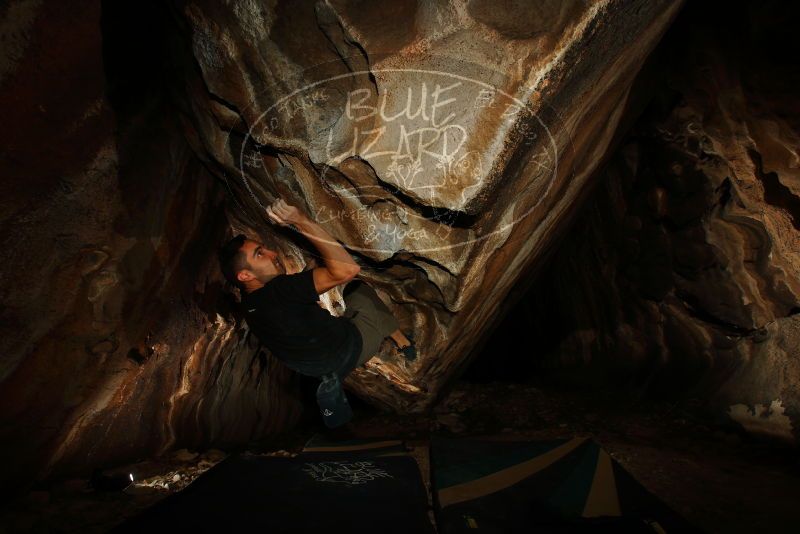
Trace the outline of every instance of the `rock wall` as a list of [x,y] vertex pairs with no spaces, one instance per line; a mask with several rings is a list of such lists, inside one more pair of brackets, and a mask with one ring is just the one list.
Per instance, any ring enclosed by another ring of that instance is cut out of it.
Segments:
[[[362,272],[417,340],[421,358],[411,365],[385,350],[347,379],[349,389],[380,408],[405,412],[425,410],[480,351],[494,327],[539,275],[523,343],[536,338],[541,364],[639,391],[697,396],[749,428],[789,439],[797,429],[798,217],[796,67],[786,62],[783,78],[764,65],[765,36],[739,26],[729,41],[687,24],[639,77],[641,67],[683,5],[666,1],[522,2],[215,2],[78,2],[69,5],[31,0],[8,3],[1,12],[0,100],[3,104],[0,240],[8,255],[1,267],[0,438],[5,455],[15,460],[1,478],[9,493],[30,481],[138,459],[177,447],[235,446],[293,426],[302,412],[297,380],[249,335],[218,270],[214,253],[227,234],[245,232],[271,243],[294,271],[318,262],[311,245],[290,231],[270,226],[262,208],[278,195],[303,208],[345,245],[363,266]],[[336,289],[323,300],[333,314],[344,310]],[[557,244],[561,249],[545,273],[542,269]],[[752,8],[738,23],[766,13]],[[653,92],[666,79],[672,91]],[[647,113],[624,138],[642,109]]]
[[[186,111],[194,129],[192,146],[213,172],[224,179],[236,204],[236,218],[262,235],[269,234],[297,269],[315,259],[282,229],[271,229],[262,208],[278,195],[307,211],[359,258],[364,277],[393,309],[405,330],[415,334],[421,356],[411,366],[399,360],[386,344],[382,353],[348,378],[349,388],[373,404],[394,411],[420,411],[431,405],[444,384],[469,362],[475,348],[501,315],[501,305],[517,282],[523,279],[574,210],[602,159],[624,112],[633,78],[682,5],[678,1],[519,2],[394,2],[388,3],[317,1],[265,3],[246,1],[231,4],[196,0],[172,4],[192,45],[191,58],[199,65],[201,77],[183,72],[191,108]],[[334,293],[330,310],[337,313],[342,304]]]
[[[800,424],[800,307],[800,114],[795,93],[800,81],[791,17],[782,4],[745,4],[727,12],[714,2],[687,6],[646,64],[633,91],[646,109],[626,133],[619,149],[599,174],[589,201],[547,266],[513,314],[518,320],[500,328],[503,333],[524,327],[534,347],[520,355],[529,362],[524,371],[510,356],[491,363],[524,373],[544,373],[567,383],[613,388],[635,397],[693,401],[723,422],[739,424],[746,430],[795,442]],[[485,370],[493,356],[489,350],[478,365]]]
[[[0,447],[6,460],[0,479],[3,493],[15,493],[37,478],[87,472],[92,468],[132,461],[176,447],[226,446],[268,435],[293,424],[301,411],[295,379],[251,343],[223,288],[214,252],[228,227],[222,185],[206,171],[189,148],[174,109],[168,103],[159,70],[161,47],[159,25],[171,19],[147,4],[110,2],[101,10],[100,2],[52,2],[14,1],[0,10],[3,47],[0,64],[1,140],[0,242],[5,253],[0,269],[1,318],[0,323]],[[152,29],[146,35],[136,32],[146,25]]]

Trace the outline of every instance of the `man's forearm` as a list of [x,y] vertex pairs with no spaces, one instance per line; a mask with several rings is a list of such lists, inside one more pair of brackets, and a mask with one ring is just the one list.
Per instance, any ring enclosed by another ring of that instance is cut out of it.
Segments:
[[323,258],[326,267],[333,275],[345,278],[352,276],[354,272],[358,272],[360,268],[343,246],[339,243],[323,228],[319,224],[305,216],[302,221],[295,224],[295,227],[312,242],[319,251]]

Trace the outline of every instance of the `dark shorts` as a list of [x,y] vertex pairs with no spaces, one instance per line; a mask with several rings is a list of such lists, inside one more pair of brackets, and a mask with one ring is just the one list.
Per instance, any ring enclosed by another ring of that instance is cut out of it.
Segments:
[[365,283],[359,280],[353,280],[345,287],[344,298],[346,309],[342,316],[348,317],[360,332],[362,339],[362,349],[357,365],[362,365],[377,353],[384,339],[399,328],[399,324],[390,310],[381,300],[373,289]]

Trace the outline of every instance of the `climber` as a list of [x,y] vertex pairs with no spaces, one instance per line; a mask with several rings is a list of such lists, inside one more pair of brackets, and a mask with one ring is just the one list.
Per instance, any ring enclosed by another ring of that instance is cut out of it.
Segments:
[[[269,249],[262,243],[239,234],[224,245],[219,254],[222,272],[229,282],[240,289],[247,323],[263,345],[288,366],[305,375],[320,377],[334,371],[341,378],[376,354],[385,337],[393,339],[399,353],[409,360],[416,359],[416,349],[412,339],[403,334],[396,319],[371,287],[356,278],[361,269],[347,251],[318,224],[296,208],[279,199],[266,208],[270,220],[282,226],[291,226],[312,241],[324,260],[324,265],[297,273],[288,273],[277,252]],[[343,292],[346,309],[342,317],[336,317],[321,307],[318,295],[347,282]]]

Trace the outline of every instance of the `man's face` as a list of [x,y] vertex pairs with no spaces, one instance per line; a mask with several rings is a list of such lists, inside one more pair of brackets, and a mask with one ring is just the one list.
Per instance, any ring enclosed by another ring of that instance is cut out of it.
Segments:
[[265,283],[279,274],[286,274],[285,268],[278,257],[277,252],[266,248],[263,243],[247,239],[243,244],[241,250],[245,253],[251,268],[242,271],[242,273],[248,273],[261,282]]

